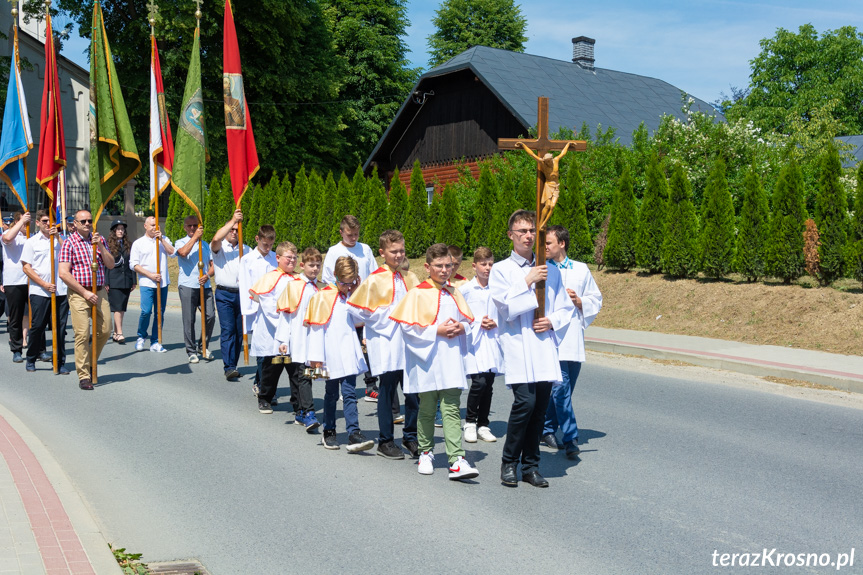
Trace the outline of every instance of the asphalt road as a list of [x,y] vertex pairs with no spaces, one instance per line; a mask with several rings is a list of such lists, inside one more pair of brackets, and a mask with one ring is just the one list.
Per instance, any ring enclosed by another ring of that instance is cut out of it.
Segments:
[[[544,449],[541,470],[552,486],[544,491],[522,483],[516,490],[499,485],[501,443],[465,445],[481,475],[470,485],[447,481],[443,445],[439,443],[436,474],[420,477],[412,460],[390,461],[373,455],[326,451],[293,420],[285,389],[279,390],[282,403],[271,416],[258,414],[248,376],[240,383],[225,382],[220,361],[189,366],[181,342],[179,311],[169,308],[163,333],[168,353],[135,352],[133,343],[106,345],[96,391],[80,392],[75,376],[54,376],[44,363],[34,375],[11,363],[4,329],[0,330],[0,400],[46,444],[86,500],[109,541],[143,555],[145,561],[198,557],[214,574],[338,573],[395,572],[641,574],[735,572],[750,570],[715,566],[723,553],[755,553],[776,548],[776,553],[856,553],[855,564],[841,572],[863,573],[863,402],[833,397],[822,402],[815,391],[779,392],[750,378],[613,356],[591,355],[581,374],[575,393],[583,452],[578,462]],[[503,436],[512,394],[498,384],[493,401],[492,431]],[[376,435],[375,403],[359,402],[361,426],[369,436]],[[835,566],[756,569],[784,573],[833,573]],[[134,333],[138,314],[129,312],[124,326],[127,336]],[[322,412],[323,385],[315,384],[316,407]],[[338,422],[340,441],[346,441],[342,420]]]

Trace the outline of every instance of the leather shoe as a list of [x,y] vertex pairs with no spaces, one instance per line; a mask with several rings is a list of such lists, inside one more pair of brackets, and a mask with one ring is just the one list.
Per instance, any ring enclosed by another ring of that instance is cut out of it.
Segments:
[[569,442],[564,445],[566,456],[570,459],[577,459],[580,452],[577,442],[577,440],[572,440],[574,441]]
[[503,463],[501,467],[501,483],[506,486],[513,487],[517,487],[518,485],[517,475],[516,471],[517,465],[516,463]]
[[94,389],[90,379],[89,378],[86,378],[79,380],[79,388],[82,390],[92,390]]
[[534,471],[523,472],[522,477],[523,481],[537,487],[541,488],[545,488],[549,486],[548,482],[539,472],[534,470]]
[[541,443],[545,444],[548,447],[552,449],[561,449],[561,447],[557,441],[554,434],[546,434],[541,439]]

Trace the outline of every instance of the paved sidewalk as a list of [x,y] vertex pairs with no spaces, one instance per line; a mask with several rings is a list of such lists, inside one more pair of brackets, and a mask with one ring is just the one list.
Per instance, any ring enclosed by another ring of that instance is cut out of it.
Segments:
[[585,347],[593,350],[663,359],[674,359],[698,365],[762,376],[772,376],[800,380],[863,394],[863,357],[851,356],[786,347],[750,344],[699,337],[603,328],[591,326],[585,332]]
[[105,540],[77,492],[54,459],[37,438],[31,434],[17,417],[0,405],[0,510],[0,574],[13,573],[25,575],[71,575],[118,574],[122,572],[112,555]]

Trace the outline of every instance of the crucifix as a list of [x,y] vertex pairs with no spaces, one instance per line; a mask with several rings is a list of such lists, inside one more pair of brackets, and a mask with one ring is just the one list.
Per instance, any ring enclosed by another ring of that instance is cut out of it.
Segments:
[[[559,161],[569,150],[586,151],[587,143],[583,140],[549,140],[548,135],[548,97],[538,97],[537,138],[533,140],[502,138],[498,140],[498,150],[523,150],[537,162],[536,243],[536,266],[544,265],[546,261],[546,235],[547,225],[559,196]],[[545,281],[536,283],[536,292],[538,307],[535,311],[535,318],[542,318],[545,314]],[[557,157],[552,156],[551,151],[562,151]]]
[[155,24],[155,20],[158,14],[159,10],[158,6],[154,0],[150,0],[146,5],[148,9],[149,15],[149,22],[151,27]]

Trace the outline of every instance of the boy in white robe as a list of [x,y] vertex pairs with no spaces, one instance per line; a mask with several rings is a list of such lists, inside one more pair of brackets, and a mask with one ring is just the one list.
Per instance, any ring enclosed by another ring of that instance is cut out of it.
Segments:
[[[514,399],[509,418],[502,457],[501,484],[514,487],[518,485],[517,468],[520,459],[522,465],[522,480],[538,487],[547,487],[548,483],[539,472],[539,444],[552,385],[560,384],[562,378],[557,349],[572,316],[574,307],[563,286],[560,272],[555,266],[537,265],[532,251],[536,236],[535,213],[519,209],[511,215],[508,224],[508,236],[513,243],[513,250],[510,257],[493,265],[489,280],[490,293],[499,313],[499,335],[503,352],[506,383],[513,391]],[[536,296],[536,283],[545,280],[545,315],[541,318],[534,318],[534,310],[538,308]]]
[[356,376],[368,370],[357,335],[353,317],[348,312],[347,298],[360,282],[358,261],[348,256],[341,256],[333,265],[334,285],[330,284],[311,297],[305,316],[305,322],[309,329],[309,338],[307,352],[308,363],[312,368],[322,367],[326,369],[328,377],[325,384],[323,447],[336,451],[339,447],[336,430],[336,410],[340,392],[343,398],[343,411],[348,438],[347,452],[353,453],[374,448],[374,442],[363,435],[359,427],[356,390]]
[[493,253],[486,247],[479,247],[475,250],[472,266],[476,277],[458,289],[466,300],[475,319],[469,332],[467,353],[464,358],[466,370],[472,381],[468,395],[464,431],[464,440],[469,443],[476,443],[478,438],[486,442],[493,442],[497,440],[489,428],[489,415],[493,392],[492,388],[496,374],[502,373],[502,357],[498,335],[498,315],[496,307],[491,299],[488,281],[494,261]]
[[[570,240],[569,232],[562,226],[554,225],[548,227],[546,239],[546,250],[549,263],[561,270],[564,286],[575,307],[570,325],[565,336],[558,349],[562,375],[562,385],[553,388],[545,419],[542,442],[554,449],[564,448],[568,458],[575,459],[580,451],[578,447],[578,428],[573,405],[572,395],[582,364],[585,360],[584,343],[584,331],[594,320],[602,307],[602,295],[586,264],[569,259],[566,254]],[[555,433],[559,427],[562,431],[563,445],[558,444]]]
[[287,286],[296,279],[293,273],[296,260],[296,246],[290,242],[283,242],[276,248],[277,268],[268,272],[256,282],[250,291],[259,308],[254,321],[250,349],[250,353],[260,361],[261,369],[261,380],[257,396],[259,412],[265,414],[271,414],[279,379],[284,365],[280,357],[280,346],[275,337],[280,314],[277,303]]
[[[248,332],[252,330],[255,316],[259,309],[258,302],[254,300],[250,289],[262,276],[278,267],[275,254],[271,251],[275,240],[275,228],[270,225],[261,225],[255,237],[256,248],[243,256],[240,262],[240,270],[238,279],[241,313],[243,317],[243,328],[244,340],[249,340]],[[261,375],[261,364],[262,360],[258,360],[257,369],[253,385],[253,391],[257,396]]]
[[405,394],[418,393],[420,403],[417,426],[420,455],[418,469],[419,474],[430,475],[434,470],[434,442],[435,414],[439,402],[442,414],[445,445],[449,463],[449,480],[459,480],[477,477],[479,472],[467,462],[461,440],[460,397],[467,380],[463,359],[467,346],[465,325],[473,322],[473,317],[461,293],[447,283],[454,266],[446,244],[438,243],[429,247],[426,253],[426,269],[430,277],[408,293],[392,312],[389,318],[398,323],[404,336],[406,352],[406,375],[404,385]]
[[[387,230],[379,238],[379,253],[384,259],[384,264],[369,276],[352,294],[348,301],[352,314],[365,325],[365,333],[372,376],[379,376],[379,407],[377,411],[379,430],[377,454],[389,459],[404,459],[404,453],[395,445],[393,414],[389,408],[399,385],[403,385],[405,358],[403,337],[397,323],[390,319],[390,313],[412,288],[419,283],[416,275],[409,271],[402,273],[401,268],[405,260],[405,247],[403,234],[396,230]],[[419,406],[417,395],[405,393],[405,420],[403,430],[402,446],[409,451],[412,457],[419,457],[418,445],[416,437],[416,425]]]
[[276,335],[276,339],[290,357],[288,369],[291,387],[291,401],[295,414],[295,424],[303,425],[310,434],[320,425],[315,413],[311,378],[305,372],[307,357],[308,329],[304,322],[307,308],[312,296],[318,291],[317,276],[321,268],[322,256],[316,248],[308,247],[302,253],[300,267],[302,274],[282,292],[278,302],[279,317]]

